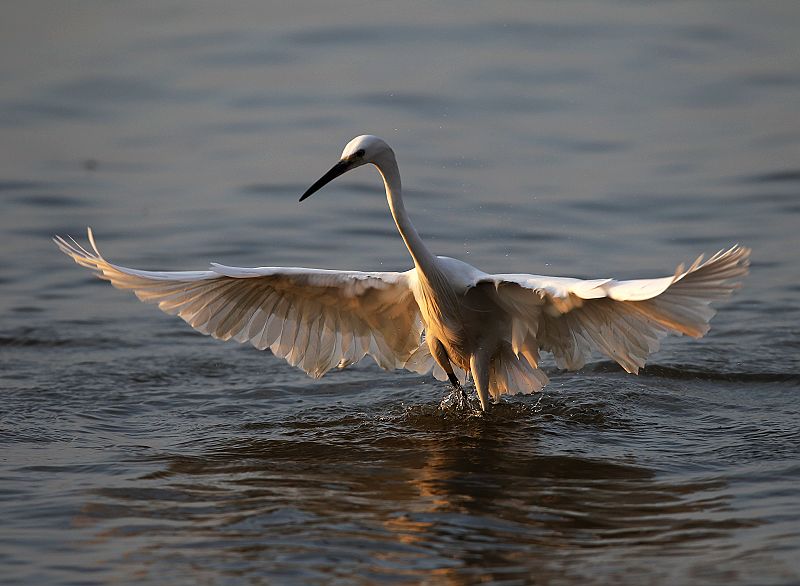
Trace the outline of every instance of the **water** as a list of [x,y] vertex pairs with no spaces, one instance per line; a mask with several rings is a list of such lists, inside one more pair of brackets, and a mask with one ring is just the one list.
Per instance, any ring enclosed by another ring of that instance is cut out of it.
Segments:
[[[0,564],[4,583],[293,583],[790,584],[800,582],[800,327],[800,166],[798,3],[704,2],[402,3],[112,3],[11,2],[0,22],[0,228],[4,237],[0,257]],[[87,274],[58,253],[48,237],[93,228],[108,258],[140,268],[202,268],[208,262],[396,270],[408,268],[408,257],[390,221],[374,170],[357,170],[299,207],[295,199],[332,164],[347,139],[366,132],[384,136],[398,152],[410,214],[433,250],[491,271],[591,276],[646,277],[670,274],[676,264],[740,241],[754,249],[751,275],[738,295],[722,305],[707,339],[670,339],[638,378],[599,357],[577,374],[545,367],[552,380],[543,395],[509,399],[488,418],[466,417],[436,409],[447,388],[427,377],[381,371],[369,362],[314,382],[268,353],[211,340]]]

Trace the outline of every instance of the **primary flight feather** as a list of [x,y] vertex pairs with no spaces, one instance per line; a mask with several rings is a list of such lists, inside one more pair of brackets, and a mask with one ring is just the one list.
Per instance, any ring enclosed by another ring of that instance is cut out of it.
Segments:
[[364,134],[347,143],[339,162],[303,194],[302,201],[343,173],[365,164],[373,164],[382,175],[392,216],[414,262],[414,268],[405,272],[369,272],[277,267],[243,268],[212,264],[209,270],[164,272],[137,270],[113,264],[103,258],[89,229],[90,251],[71,239],[55,238],[56,245],[66,254],[118,288],[132,290],[141,301],[158,304],[163,311],[180,316],[196,330],[222,340],[232,339],[271,351],[316,378],[335,367],[353,364],[368,354],[384,369],[404,368],[450,380],[457,388],[471,372],[483,410],[505,393],[530,393],[540,390],[549,379],[538,367],[540,349],[552,353],[559,368],[579,369],[596,349],[617,362],[627,371],[636,374],[667,333],[703,337],[714,312],[709,303],[728,297],[748,271],[749,249],[737,245],[664,278],[621,281],[610,279],[587,280],[520,274],[489,275],[459,260],[431,255],[407,216],[401,196],[401,184],[394,151],[380,138]]

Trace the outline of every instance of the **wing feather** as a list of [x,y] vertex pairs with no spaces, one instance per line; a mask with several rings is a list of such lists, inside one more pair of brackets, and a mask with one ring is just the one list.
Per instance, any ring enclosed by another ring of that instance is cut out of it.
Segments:
[[[716,312],[709,303],[725,298],[741,285],[737,282],[748,273],[750,249],[736,245],[727,250],[721,250],[704,262],[702,255],[686,271],[681,264],[672,277],[623,281],[610,279],[588,280],[530,275],[495,275],[488,277],[496,286],[499,301],[513,318],[511,335],[508,341],[516,354],[529,352],[533,358],[539,348],[552,353],[559,368],[577,369],[584,365],[594,350],[598,350],[619,363],[625,370],[635,373],[644,365],[648,356],[659,348],[660,340],[669,333],[701,337],[709,330],[709,321]],[[524,327],[516,322],[527,324],[527,331],[536,335],[523,338],[520,332]],[[520,295],[532,296],[534,302],[526,304]]]
[[[117,288],[132,290],[141,301],[157,304],[166,313],[178,315],[198,331],[225,340],[249,342],[258,349],[268,349],[317,378],[333,367],[353,364],[369,353],[383,369],[404,368],[424,373],[434,367],[434,375],[442,379],[422,338],[423,325],[410,285],[410,274],[271,267],[243,268],[212,264],[210,271],[148,272],[112,264],[103,258],[89,229],[90,251],[72,239],[55,238],[56,245],[78,264],[88,268]],[[703,337],[715,312],[709,303],[729,296],[748,271],[750,250],[739,246],[720,251],[704,262],[702,255],[686,270],[681,264],[671,277],[622,281],[610,279],[585,280],[520,274],[480,275],[471,286],[493,283],[497,301],[509,316],[509,329],[500,357],[493,366],[492,394],[538,390],[548,379],[538,368],[539,350],[552,352],[559,368],[580,369],[595,349],[607,355],[629,372],[637,372],[668,332]]]
[[200,332],[224,340],[233,339],[240,342],[249,342],[258,349],[270,348],[272,352],[317,378],[335,366],[355,363],[369,353],[383,369],[401,368],[420,345],[423,328],[418,308],[409,285],[409,273],[345,271],[277,267],[243,268],[214,264],[206,271],[145,271],[112,264],[102,257],[90,228],[88,234],[91,252],[73,239],[53,238],[58,247],[78,264],[88,268],[117,288],[131,290],[141,301],[157,304],[165,313],[176,314]]

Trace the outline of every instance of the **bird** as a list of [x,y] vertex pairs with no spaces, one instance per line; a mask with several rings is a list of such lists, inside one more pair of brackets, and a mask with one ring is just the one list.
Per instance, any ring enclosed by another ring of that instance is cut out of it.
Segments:
[[483,413],[504,395],[539,392],[549,380],[540,367],[541,352],[551,353],[558,369],[578,370],[599,350],[629,373],[637,374],[668,333],[699,338],[706,334],[715,311],[709,304],[729,296],[748,272],[750,249],[737,244],[704,260],[702,255],[686,269],[681,264],[671,276],[635,280],[583,279],[522,274],[489,274],[459,260],[432,254],[411,222],[403,203],[401,181],[395,152],[382,138],[362,134],[347,143],[338,162],[301,195],[301,203],[342,174],[370,163],[383,179],[389,209],[414,266],[405,272],[374,272],[286,267],[243,268],[212,263],[207,271],[145,271],[112,264],[101,255],[90,227],[87,231],[91,251],[71,238],[53,237],[61,251],[117,288],[132,291],[142,302],[155,303],[167,314],[176,314],[199,332],[221,340],[233,339],[273,353],[317,379],[335,367],[344,368],[370,355],[383,370],[404,369],[446,380],[464,396],[464,384],[471,377]]

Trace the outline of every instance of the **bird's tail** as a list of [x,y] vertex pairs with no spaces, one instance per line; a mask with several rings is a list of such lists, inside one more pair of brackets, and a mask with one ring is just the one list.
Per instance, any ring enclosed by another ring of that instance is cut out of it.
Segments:
[[[510,344],[506,343],[491,363],[489,392],[494,401],[498,401],[503,394],[534,393],[542,389],[549,381],[548,377],[537,367],[531,365],[524,354],[516,355]],[[434,360],[429,351],[427,343],[423,342],[404,365],[406,369],[423,374],[433,371],[433,375],[437,380],[444,381],[448,380],[447,374]],[[465,384],[469,374],[453,364],[454,371],[461,384]]]
[[528,394],[540,391],[549,381],[548,377],[538,368],[530,363],[524,354],[517,355],[513,350],[510,344],[505,343],[491,364],[489,391],[494,401],[498,401],[503,394],[514,394],[523,393]]

